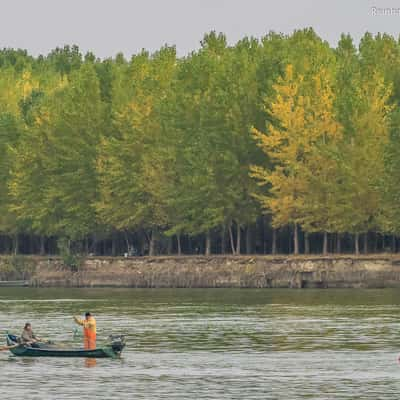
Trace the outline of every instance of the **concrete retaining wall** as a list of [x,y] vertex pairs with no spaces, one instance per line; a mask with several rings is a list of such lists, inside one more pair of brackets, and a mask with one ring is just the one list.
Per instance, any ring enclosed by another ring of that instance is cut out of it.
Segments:
[[144,257],[128,258],[88,258],[76,272],[63,265],[59,258],[29,258],[34,261],[35,266],[29,277],[31,286],[54,287],[136,287],[149,288],[174,287],[196,288],[200,287],[271,288],[325,288],[364,287],[369,288],[400,287],[400,258],[387,255],[355,257],[350,256],[324,257],[221,256]]

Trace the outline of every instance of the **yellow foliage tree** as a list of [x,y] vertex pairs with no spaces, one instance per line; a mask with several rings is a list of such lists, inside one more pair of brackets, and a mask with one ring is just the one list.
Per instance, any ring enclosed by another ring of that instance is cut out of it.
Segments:
[[334,118],[333,107],[334,96],[331,87],[331,78],[328,70],[322,69],[309,80],[305,81],[302,76],[295,73],[292,65],[287,65],[284,76],[279,78],[274,87],[275,95],[271,103],[267,102],[266,107],[271,122],[267,126],[267,133],[260,132],[256,128],[252,130],[253,135],[259,146],[267,156],[272,168],[266,168],[259,166],[251,166],[251,176],[257,179],[260,186],[266,185],[270,188],[268,194],[256,194],[265,210],[272,214],[274,227],[281,227],[290,224],[294,225],[294,251],[296,255],[299,251],[298,234],[298,225],[304,222],[307,212],[307,205],[309,194],[311,190],[309,176],[314,173],[313,169],[323,165],[323,159],[324,153],[320,151],[321,146],[340,140],[342,135],[341,127]]

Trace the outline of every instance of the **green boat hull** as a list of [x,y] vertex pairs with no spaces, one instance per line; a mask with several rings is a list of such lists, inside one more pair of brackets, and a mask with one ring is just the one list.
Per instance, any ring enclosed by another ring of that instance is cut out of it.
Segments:
[[32,348],[23,346],[20,346],[10,349],[11,353],[16,356],[27,357],[73,357],[96,358],[116,358],[120,356],[113,352],[111,348],[104,349],[102,348],[90,350],[85,350],[81,349],[73,350],[45,349],[39,348]]
[[[33,347],[22,345],[17,345],[19,346],[8,348],[13,355],[23,357],[63,357],[102,358],[119,358],[122,350],[122,348],[115,350],[111,345],[90,350],[84,349],[60,349],[53,345],[40,344],[40,347]],[[12,346],[16,343],[11,340],[11,336],[7,336],[7,342],[8,346]]]

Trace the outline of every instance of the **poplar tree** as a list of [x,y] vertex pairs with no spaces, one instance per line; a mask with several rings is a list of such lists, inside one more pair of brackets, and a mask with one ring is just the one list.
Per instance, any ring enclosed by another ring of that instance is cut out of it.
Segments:
[[70,239],[81,239],[95,230],[97,220],[94,208],[97,190],[96,163],[97,155],[96,151],[102,129],[104,118],[97,77],[92,65],[88,64],[71,74],[67,82],[60,81],[58,87],[47,97],[36,111],[34,124],[26,133],[16,149],[11,189],[14,201],[13,208],[20,218],[31,220],[33,229],[42,234],[64,236]]
[[176,61],[175,49],[166,47],[152,57],[145,52],[134,57],[129,65],[120,70],[113,89],[113,135],[104,136],[100,145],[97,166],[99,177],[99,187],[101,196],[96,205],[102,220],[106,224],[120,231],[142,230],[148,238],[150,255],[154,254],[158,231],[166,226],[166,206],[165,185],[168,180],[167,155],[163,146],[165,142],[162,136],[162,124],[158,110],[160,105],[165,99],[173,77]]
[[[306,85],[303,76],[295,73],[292,65],[288,65],[284,76],[274,85],[275,95],[270,105],[266,104],[266,108],[273,123],[268,124],[266,134],[253,128],[253,134],[258,145],[273,163],[272,168],[268,169],[261,166],[252,166],[251,171],[252,176],[258,180],[260,185],[269,185],[269,195],[257,195],[264,208],[272,213],[274,227],[281,227],[290,224],[294,225],[294,251],[296,255],[299,251],[298,234],[298,224],[305,223],[308,230],[321,229],[326,229],[327,222],[323,215],[324,209],[315,214],[315,210],[309,210],[311,199],[319,205],[318,198],[324,190],[322,186],[318,187],[310,185],[309,177],[317,172],[323,160],[323,153],[318,151],[318,147],[332,141],[340,140],[340,127],[336,122],[332,114],[333,102],[333,96],[327,72],[322,70],[314,77],[311,85]],[[323,174],[320,177],[322,184],[325,178]],[[324,193],[322,197],[328,195]]]
[[390,118],[393,107],[390,103],[391,87],[385,84],[384,79],[377,71],[370,78],[363,79],[356,88],[357,103],[353,109],[351,120],[353,134],[348,137],[341,147],[339,162],[342,186],[342,190],[337,194],[336,199],[341,211],[340,223],[342,232],[349,232],[355,234],[355,252],[359,253],[358,238],[360,233],[365,233],[373,229],[380,230],[379,216],[382,211],[382,197],[381,182],[385,172],[384,156],[386,147],[389,141]]

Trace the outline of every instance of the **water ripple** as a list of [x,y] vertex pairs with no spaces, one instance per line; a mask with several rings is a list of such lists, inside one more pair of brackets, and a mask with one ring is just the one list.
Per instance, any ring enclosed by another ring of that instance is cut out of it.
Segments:
[[397,399],[400,392],[400,368],[397,362],[397,354],[400,345],[398,320],[399,316],[400,294],[391,290],[372,291],[358,290],[327,291],[253,290],[111,290],[107,289],[59,290],[4,289],[0,295],[0,330],[19,332],[26,321],[31,321],[38,334],[76,346],[72,333],[75,327],[70,316],[90,310],[97,316],[99,342],[112,333],[126,334],[128,345],[121,360],[98,360],[94,363],[79,359],[27,359],[14,357],[4,352],[0,353],[0,396],[9,400],[32,399],[190,399]]

